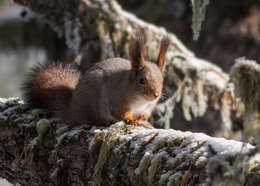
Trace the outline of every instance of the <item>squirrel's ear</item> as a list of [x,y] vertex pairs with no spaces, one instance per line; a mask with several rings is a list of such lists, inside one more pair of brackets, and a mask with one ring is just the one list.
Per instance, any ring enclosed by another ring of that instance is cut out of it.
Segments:
[[137,32],[132,39],[131,44],[130,42],[129,52],[129,56],[132,66],[132,71],[131,76],[134,77],[137,71],[143,68],[144,68],[145,65],[143,51],[145,41],[145,37],[143,32]]
[[161,71],[162,71],[165,60],[165,56],[169,45],[170,43],[170,41],[168,37],[164,37],[161,42],[160,51],[157,61],[157,65]]

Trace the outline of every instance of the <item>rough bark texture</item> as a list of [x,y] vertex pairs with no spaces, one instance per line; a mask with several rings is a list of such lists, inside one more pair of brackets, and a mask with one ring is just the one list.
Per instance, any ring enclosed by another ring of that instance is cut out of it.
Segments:
[[117,185],[187,185],[202,184],[225,185],[246,183],[245,176],[248,172],[245,156],[253,153],[254,147],[245,143],[219,138],[210,137],[204,134],[161,129],[149,129],[127,126],[122,121],[108,128],[98,128],[85,125],[69,127],[61,122],[50,117],[50,115],[39,110],[33,110],[24,105],[20,99],[0,99],[0,176],[13,183],[19,183],[23,185]]

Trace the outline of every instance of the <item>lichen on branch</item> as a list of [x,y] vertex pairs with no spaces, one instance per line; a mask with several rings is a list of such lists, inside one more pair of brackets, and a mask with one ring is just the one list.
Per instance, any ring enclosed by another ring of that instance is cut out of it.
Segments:
[[11,182],[17,182],[23,185],[40,185],[44,184],[65,185],[147,185],[153,185],[166,184],[170,185],[189,184],[211,184],[215,185],[222,184],[240,183],[248,173],[241,170],[246,168],[247,164],[246,157],[251,155],[255,149],[252,145],[236,141],[211,137],[201,133],[182,132],[170,129],[149,129],[141,127],[135,127],[127,125],[123,122],[119,122],[107,128],[84,125],[76,126],[68,126],[63,122],[51,117],[51,115],[40,110],[32,109],[22,103],[24,102],[17,98],[12,98],[8,99],[0,99],[0,155],[0,163],[0,177],[5,178]]
[[202,25],[203,22],[206,16],[206,11],[207,7],[210,2],[210,0],[191,0],[193,13],[192,23],[193,37],[194,40],[198,40],[200,33]]
[[243,103],[245,107],[245,111],[244,132],[244,139],[248,141],[253,144],[256,144],[259,149],[260,145],[260,111],[259,107],[260,101],[260,94],[259,96],[260,88],[260,65],[254,61],[243,58],[238,58],[235,64],[232,68],[231,73],[232,82],[234,83],[235,87],[235,92],[238,98],[240,98]]

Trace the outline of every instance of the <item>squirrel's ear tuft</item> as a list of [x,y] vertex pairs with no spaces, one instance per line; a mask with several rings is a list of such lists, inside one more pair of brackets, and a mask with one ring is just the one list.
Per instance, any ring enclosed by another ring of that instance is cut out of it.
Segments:
[[143,69],[145,65],[143,51],[144,46],[145,42],[145,36],[143,32],[139,31],[134,35],[130,44],[129,51],[129,57],[132,64],[132,75],[134,76],[138,70]]
[[170,43],[170,41],[168,37],[164,37],[161,42],[160,51],[157,61],[157,65],[161,71],[162,71],[165,60],[165,56],[169,45]]

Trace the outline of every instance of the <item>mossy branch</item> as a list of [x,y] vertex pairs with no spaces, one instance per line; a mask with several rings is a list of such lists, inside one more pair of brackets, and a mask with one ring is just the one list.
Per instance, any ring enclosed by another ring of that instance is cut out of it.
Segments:
[[260,146],[260,106],[259,108],[260,102],[260,65],[255,62],[251,60],[247,60],[244,58],[240,58],[236,60],[236,64],[232,67],[231,76],[232,80],[235,86],[235,92],[242,101],[245,106],[245,111],[244,132],[244,136],[245,140],[257,145],[258,149]]
[[[0,99],[0,177],[6,178],[12,183],[19,183],[23,185],[141,185],[163,185],[196,184],[227,185],[239,183],[243,183],[249,171],[236,171],[246,168],[248,164],[247,157],[254,153],[255,149],[252,145],[236,141],[210,137],[203,134],[160,129],[149,129],[125,125],[122,121],[107,128],[97,128],[86,125],[74,126],[68,126],[40,110],[33,110],[25,105],[19,98]],[[40,144],[39,138],[43,139]],[[239,156],[240,160],[236,161]]]

